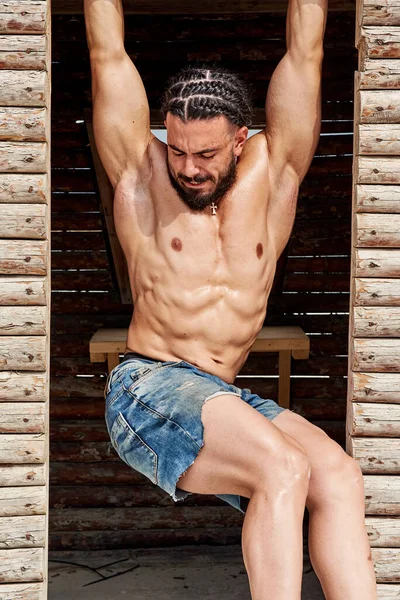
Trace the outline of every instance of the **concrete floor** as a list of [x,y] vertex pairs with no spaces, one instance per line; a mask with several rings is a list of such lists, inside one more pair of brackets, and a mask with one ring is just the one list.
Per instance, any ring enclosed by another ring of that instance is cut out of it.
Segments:
[[[123,598],[135,600],[206,600],[211,598],[221,600],[251,600],[247,575],[244,565],[240,546],[210,546],[202,545],[95,552],[51,552],[49,558],[49,600],[115,600]],[[302,600],[325,600],[305,550],[303,574]]]

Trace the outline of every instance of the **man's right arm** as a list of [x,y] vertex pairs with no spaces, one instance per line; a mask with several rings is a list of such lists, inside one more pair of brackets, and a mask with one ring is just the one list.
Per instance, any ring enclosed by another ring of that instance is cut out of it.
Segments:
[[92,82],[93,114],[93,125],[97,148],[104,167],[114,188],[120,180],[125,170],[138,171],[145,168],[147,150],[151,138],[149,105],[141,78],[124,48],[124,21],[121,0],[84,0],[85,22],[90,55]]

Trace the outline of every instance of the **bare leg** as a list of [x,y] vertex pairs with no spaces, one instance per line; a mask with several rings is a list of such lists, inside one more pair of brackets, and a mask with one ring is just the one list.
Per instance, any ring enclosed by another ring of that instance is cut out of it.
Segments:
[[327,600],[377,600],[376,580],[365,523],[365,504],[364,485],[362,473],[356,461],[347,455],[338,444],[331,439],[320,429],[296,414],[286,410],[275,418],[274,424],[302,444],[306,451],[311,465],[311,478],[309,484],[309,492],[306,504],[310,514],[309,533],[309,544],[310,558]]

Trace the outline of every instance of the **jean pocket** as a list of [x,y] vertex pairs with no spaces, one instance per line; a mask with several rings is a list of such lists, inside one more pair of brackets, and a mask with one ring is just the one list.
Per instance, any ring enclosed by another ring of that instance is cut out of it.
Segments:
[[131,467],[145,476],[154,484],[158,483],[157,469],[158,467],[158,457],[155,451],[134,431],[126,420],[121,412],[119,412],[111,428],[110,435],[111,441],[116,451],[122,460]]

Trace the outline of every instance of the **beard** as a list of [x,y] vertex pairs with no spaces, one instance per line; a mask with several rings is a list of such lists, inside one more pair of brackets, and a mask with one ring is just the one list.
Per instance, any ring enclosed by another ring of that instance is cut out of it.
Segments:
[[[236,158],[234,154],[231,161],[226,170],[220,177],[214,190],[209,193],[205,193],[192,188],[182,187],[172,173],[167,158],[167,167],[170,180],[172,186],[181,198],[189,208],[195,211],[202,211],[213,203],[217,204],[235,184],[237,175],[236,162]],[[204,176],[198,175],[191,179],[180,174],[179,178],[184,182],[197,183],[201,183],[209,180],[215,182],[213,176]]]

